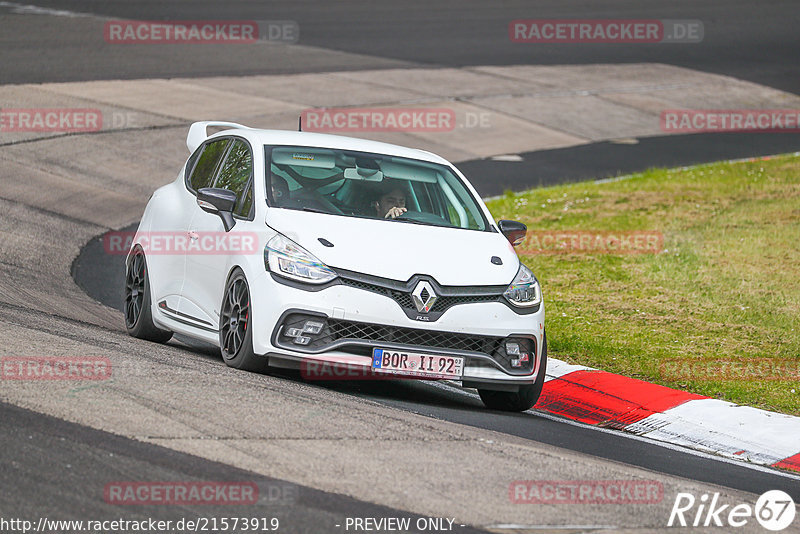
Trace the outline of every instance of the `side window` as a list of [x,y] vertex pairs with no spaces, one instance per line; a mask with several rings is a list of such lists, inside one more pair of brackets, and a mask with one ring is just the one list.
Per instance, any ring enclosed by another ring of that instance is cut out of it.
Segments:
[[448,219],[453,225],[460,227],[466,227],[466,221],[462,221],[457,209],[452,203],[448,197],[444,196],[444,201],[447,211],[447,217],[444,218]]
[[199,189],[205,187],[210,187],[216,170],[220,160],[225,153],[225,151],[230,141],[229,139],[221,139],[213,142],[206,145],[198,159],[189,181],[189,188],[195,192]]
[[185,169],[185,182],[189,188],[190,177],[195,164],[205,147],[200,145],[190,157],[186,164]]
[[253,189],[252,184],[248,188],[243,200],[240,201],[239,205],[236,210],[236,214],[245,217],[249,217],[252,206],[252,193]]
[[432,202],[429,184],[418,182],[409,182],[418,203],[421,211],[429,213],[433,213],[433,202]]
[[250,183],[253,172],[253,159],[248,145],[240,140],[235,140],[217,176],[214,187],[229,190],[237,194],[237,203],[234,213],[239,216],[248,217],[252,203],[252,189]]

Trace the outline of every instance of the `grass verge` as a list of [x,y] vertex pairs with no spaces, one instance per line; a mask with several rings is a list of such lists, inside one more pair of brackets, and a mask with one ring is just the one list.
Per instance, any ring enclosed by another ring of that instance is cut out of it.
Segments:
[[[553,357],[737,403],[800,416],[800,158],[796,154],[744,162],[717,163],[676,170],[654,169],[620,181],[601,183],[587,182],[537,189],[517,194],[510,193],[486,203],[496,219],[518,219],[529,226],[528,241],[517,248],[521,258],[541,281],[546,306],[549,349]],[[640,230],[663,234],[663,246],[659,253],[556,252],[542,253],[542,232],[575,230],[614,235]]]

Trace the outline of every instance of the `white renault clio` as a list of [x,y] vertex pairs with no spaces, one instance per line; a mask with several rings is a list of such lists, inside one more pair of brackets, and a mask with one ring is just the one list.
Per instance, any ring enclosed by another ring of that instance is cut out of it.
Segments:
[[[547,353],[542,296],[537,278],[519,260],[512,246],[523,239],[527,228],[517,221],[495,221],[466,178],[451,163],[429,152],[360,139],[314,133],[251,129],[234,123],[202,122],[191,125],[187,139],[191,155],[175,181],[156,190],[148,203],[126,261],[125,322],[130,335],[162,343],[176,333],[217,344],[227,365],[260,372],[270,367],[306,368],[334,364],[374,377],[448,379],[478,390],[485,405],[494,409],[525,411],[535,404],[543,387]],[[225,129],[208,137],[208,127]]]

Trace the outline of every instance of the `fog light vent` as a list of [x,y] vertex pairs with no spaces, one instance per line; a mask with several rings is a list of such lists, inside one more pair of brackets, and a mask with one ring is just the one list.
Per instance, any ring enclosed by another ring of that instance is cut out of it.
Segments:
[[282,335],[290,339],[293,344],[304,346],[310,345],[316,338],[326,330],[326,323],[324,320],[315,318],[300,318],[300,320],[292,322],[293,326],[287,326],[283,332]]
[[298,336],[293,339],[293,343],[300,345],[308,345],[312,339],[308,336]]
[[507,369],[513,369],[522,371],[531,369],[535,355],[535,342],[530,339],[518,337],[518,338],[511,337],[506,339],[494,354],[500,363],[505,364]]
[[309,320],[305,322],[305,323],[302,329],[302,333],[306,333],[314,335],[318,335],[322,330],[324,326],[324,322]]

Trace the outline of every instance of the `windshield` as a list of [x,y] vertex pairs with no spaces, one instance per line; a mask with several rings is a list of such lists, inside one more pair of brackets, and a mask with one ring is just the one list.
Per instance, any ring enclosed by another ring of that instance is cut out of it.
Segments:
[[289,209],[313,211],[337,215],[387,220],[486,231],[488,225],[479,204],[462,182],[448,166],[417,160],[378,154],[332,149],[301,147],[266,147],[266,159],[269,163],[266,179],[268,205]]

